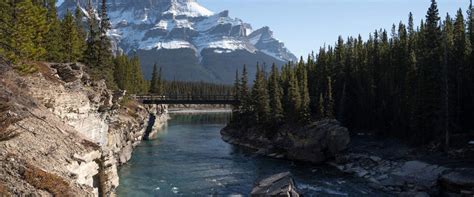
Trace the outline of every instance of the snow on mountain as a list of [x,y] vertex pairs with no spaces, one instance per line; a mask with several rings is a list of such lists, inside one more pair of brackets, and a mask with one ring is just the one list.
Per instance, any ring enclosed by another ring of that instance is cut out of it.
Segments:
[[[214,63],[218,60],[209,60],[205,58],[223,58],[232,59],[231,63],[236,64],[244,63],[235,54],[230,56],[224,55],[238,52],[248,59],[254,59],[258,61],[274,61],[278,62],[297,61],[296,57],[279,41],[273,37],[273,32],[267,27],[255,30],[248,24],[237,18],[229,17],[229,11],[214,13],[203,7],[195,0],[109,0],[108,6],[112,29],[108,34],[113,40],[117,50],[128,54],[143,51],[178,50],[194,51],[194,55],[201,65],[207,68],[215,65],[203,65],[203,61],[209,64]],[[89,0],[65,0],[58,10],[61,15],[66,9],[73,10],[78,5],[84,10]],[[209,50],[214,53],[221,56],[209,55]],[[270,57],[262,57],[263,53]],[[93,0],[97,7],[97,0]]]
[[193,1],[187,1],[173,0],[173,2],[170,8],[162,14],[172,14],[177,16],[182,15],[183,15],[191,17],[210,16],[214,14],[213,13],[207,9],[198,4],[197,2]]

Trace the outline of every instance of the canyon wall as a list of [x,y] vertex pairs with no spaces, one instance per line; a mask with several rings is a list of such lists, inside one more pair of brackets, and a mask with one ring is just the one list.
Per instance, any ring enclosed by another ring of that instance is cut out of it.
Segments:
[[[4,194],[16,196],[33,195],[45,196],[69,193],[78,196],[107,196],[114,195],[114,191],[119,183],[117,167],[125,163],[130,159],[133,150],[142,140],[147,128],[155,132],[167,122],[167,106],[144,106],[130,99],[126,99],[124,92],[113,92],[107,88],[104,81],[92,81],[84,70],[84,66],[80,64],[61,64],[35,63],[36,72],[26,73],[22,70],[16,69],[11,65],[5,63],[0,65],[0,117],[4,120],[9,120],[11,124],[0,125],[0,197]],[[153,125],[149,125],[149,119],[151,115],[157,118]]]

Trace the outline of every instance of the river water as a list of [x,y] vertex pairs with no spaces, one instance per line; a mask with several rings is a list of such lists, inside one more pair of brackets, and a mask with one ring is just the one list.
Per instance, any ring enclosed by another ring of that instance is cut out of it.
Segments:
[[343,174],[328,166],[318,166],[282,160],[278,160],[254,155],[250,151],[230,145],[221,140],[220,129],[224,127],[230,116],[230,113],[207,113],[203,114],[179,114],[171,115],[172,118],[156,140],[144,142],[135,149],[131,161],[119,169],[120,185],[117,190],[117,194],[122,197],[129,196],[223,196],[240,195],[247,196],[250,192],[255,181],[260,178],[277,173],[289,171],[294,175],[296,183],[305,196],[387,196],[386,194],[370,189],[364,180]]

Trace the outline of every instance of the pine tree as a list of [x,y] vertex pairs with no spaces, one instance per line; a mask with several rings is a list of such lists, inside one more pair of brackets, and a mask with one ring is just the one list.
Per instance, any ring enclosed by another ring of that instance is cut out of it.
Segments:
[[239,100],[240,98],[240,87],[241,89],[240,84],[241,86],[240,82],[240,78],[238,70],[236,70],[235,80],[234,83],[234,87],[233,91],[235,100]]
[[328,77],[327,81],[328,86],[326,96],[326,102],[327,102],[325,107],[324,107],[326,111],[325,112],[325,117],[331,119],[332,119],[335,117],[334,114],[334,103],[333,92],[332,85],[333,81],[332,81],[331,77]]
[[233,88],[234,99],[238,101],[238,103],[233,105],[232,116],[232,122],[240,122],[240,117],[241,111],[240,111],[242,107],[240,102],[239,101],[241,97],[240,95],[241,93],[241,83],[239,73],[237,69],[236,71],[235,80]]
[[14,19],[14,1],[0,1],[0,10],[2,10],[0,13],[0,56],[3,57],[9,57],[13,56],[14,53],[12,43],[12,39],[11,35],[13,34],[12,29],[13,31]]
[[442,77],[443,85],[443,106],[442,111],[444,112],[442,115],[443,126],[443,130],[445,134],[445,150],[449,150],[451,127],[453,119],[452,113],[454,111],[452,110],[455,105],[452,92],[455,88],[455,84],[450,76],[452,76],[452,73],[455,69],[451,67],[448,63],[453,55],[451,53],[453,46],[454,42],[453,37],[453,26],[451,18],[448,13],[444,22],[443,35],[442,33],[443,38],[442,49],[443,53],[442,60],[442,66],[443,68],[442,73],[443,79]]
[[267,83],[264,75],[264,71],[260,69],[259,65],[257,63],[257,69],[256,76],[253,87],[252,92],[253,108],[255,109],[254,114],[255,117],[258,124],[263,124],[267,122],[269,114],[269,102],[268,93],[266,85]]
[[101,66],[100,65],[99,59],[101,47],[100,49],[100,36],[98,18],[97,20],[95,12],[90,2],[87,9],[89,17],[88,18],[88,30],[87,47],[84,56],[84,60],[87,65],[91,68],[97,70],[101,69],[97,67]]
[[14,19],[10,22],[14,23],[12,25],[10,45],[12,50],[6,57],[14,61],[25,60],[39,60],[46,54],[46,50],[43,46],[45,36],[49,29],[46,20],[46,11],[44,8],[34,5],[31,0],[27,0],[17,3],[13,3],[14,13]]
[[287,122],[291,123],[292,122],[298,122],[300,121],[299,116],[300,118],[302,113],[301,106],[301,97],[298,83],[295,71],[291,71],[287,74],[289,74],[288,79],[288,99],[285,110],[286,110],[285,115],[286,113],[285,117],[287,118]]
[[[80,50],[84,53],[86,46],[86,35],[85,35],[83,19],[84,17],[82,11],[82,9],[78,6],[77,5],[74,16],[77,35],[77,39],[81,41],[79,46]],[[79,56],[79,60],[83,60],[84,56],[84,54],[82,54]]]
[[308,78],[307,69],[304,62],[302,57],[301,56],[300,62],[297,67],[297,76],[299,85],[301,105],[300,108],[302,113],[298,116],[302,119],[299,120],[303,123],[309,122],[310,118],[310,102],[311,102],[309,93],[308,84]]
[[56,7],[56,0],[46,0],[46,6],[48,10],[47,15],[47,21],[49,28],[49,30],[46,36],[45,43],[44,45],[47,51],[46,55],[45,60],[55,62],[61,62],[65,61],[65,55],[64,51],[66,50],[62,42],[62,38],[64,33],[70,33],[68,32],[62,31],[60,20],[58,19]]
[[469,53],[469,59],[464,70],[464,76],[463,78],[466,84],[463,90],[463,106],[464,112],[462,116],[465,123],[465,126],[471,129],[474,129],[474,121],[472,121],[474,118],[474,80],[472,76],[474,76],[474,8],[472,4],[472,0],[471,0],[469,5],[467,25],[468,43]]
[[241,106],[240,112],[242,115],[242,121],[245,122],[249,123],[251,120],[249,116],[250,116],[253,110],[252,107],[251,96],[248,87],[248,73],[246,67],[246,65],[244,65],[243,68],[240,86]]
[[158,91],[157,92],[158,95],[163,95],[165,94],[164,87],[164,83],[162,75],[162,67],[160,67],[158,73],[157,88]]
[[107,14],[107,0],[102,0],[100,15],[99,38],[99,51],[98,64],[103,67],[109,67],[113,56],[112,54],[111,47],[111,42],[107,35],[107,34],[111,27],[110,21]]
[[325,104],[324,98],[322,92],[319,97],[318,110],[317,115],[318,119],[322,119],[326,118],[326,113],[325,115],[326,108],[325,110],[325,106],[324,102]]
[[159,92],[158,88],[159,90],[158,77],[157,64],[155,63],[153,67],[152,76],[150,83],[150,86],[149,93],[153,94],[157,94]]
[[62,39],[63,51],[64,49],[63,56],[63,60],[67,62],[75,62],[80,60],[81,59],[84,52],[83,50],[84,42],[79,34],[78,30],[76,26],[75,20],[71,12],[68,10],[61,24]]
[[442,48],[441,41],[442,39],[439,24],[440,19],[436,1],[432,0],[432,3],[427,13],[424,36],[424,48],[420,70],[421,87],[419,87],[420,96],[421,101],[419,117],[420,131],[425,134],[424,137],[428,137],[423,140],[430,140],[428,133],[434,132],[439,133],[441,112],[442,100],[442,82],[438,79],[442,79],[442,66],[441,59],[442,55],[441,52]]
[[281,100],[282,102],[283,91],[280,85],[280,78],[278,69],[275,64],[273,64],[269,79],[268,87],[269,97],[269,101],[271,120],[274,124],[278,124],[283,118],[283,108]]

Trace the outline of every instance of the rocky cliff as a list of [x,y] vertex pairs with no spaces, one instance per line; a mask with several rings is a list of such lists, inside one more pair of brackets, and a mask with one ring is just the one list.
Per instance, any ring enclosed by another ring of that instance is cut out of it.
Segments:
[[319,164],[336,157],[348,148],[350,140],[349,131],[336,120],[322,120],[303,127],[283,126],[270,131],[266,128],[253,127],[251,128],[237,128],[234,126],[229,126],[221,130],[222,139],[229,143],[246,147],[257,150],[258,154],[266,155],[271,157],[282,158]]
[[[166,106],[149,106],[145,107],[133,101],[127,101],[120,92],[114,93],[108,89],[103,81],[91,81],[81,64],[60,64],[32,63],[29,70],[2,63],[0,67],[0,125],[0,196],[5,195],[21,196],[36,195],[44,196],[73,194],[77,196],[104,196],[112,195],[119,182],[116,168],[130,159],[133,148],[139,144],[143,137],[147,128],[158,129],[166,122]],[[158,118],[154,125],[148,125],[150,113]]]

